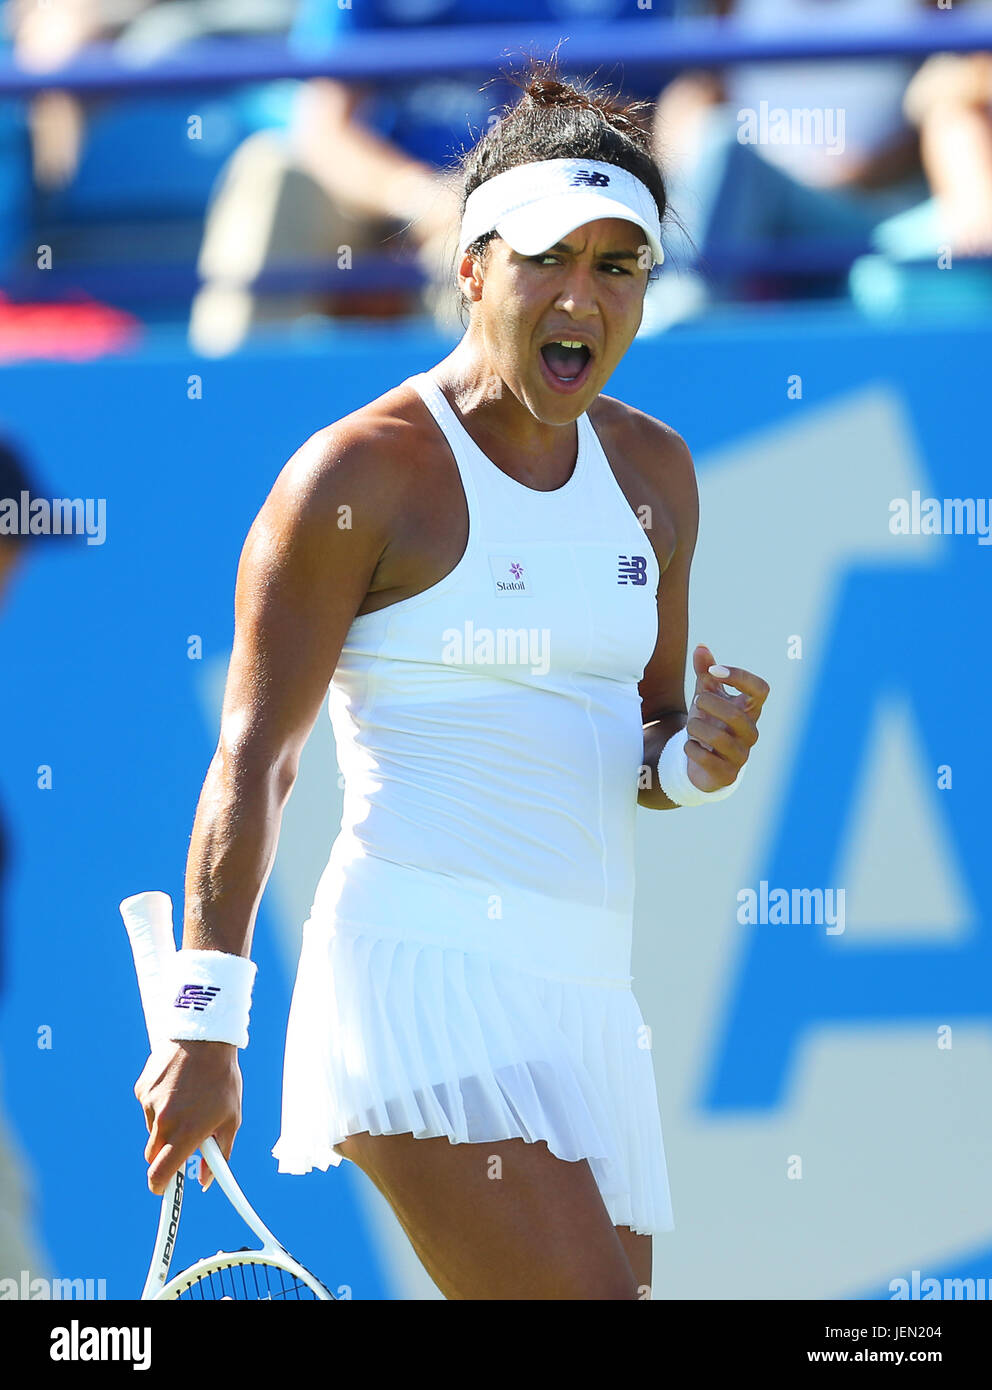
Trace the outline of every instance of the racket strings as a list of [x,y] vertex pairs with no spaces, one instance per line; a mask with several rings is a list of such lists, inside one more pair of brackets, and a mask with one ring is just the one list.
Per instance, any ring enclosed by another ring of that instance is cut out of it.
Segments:
[[202,1275],[187,1288],[177,1295],[178,1299],[194,1301],[212,1301],[231,1300],[238,1301],[317,1300],[317,1295],[309,1286],[288,1271],[280,1267],[263,1263],[236,1261],[216,1268]]

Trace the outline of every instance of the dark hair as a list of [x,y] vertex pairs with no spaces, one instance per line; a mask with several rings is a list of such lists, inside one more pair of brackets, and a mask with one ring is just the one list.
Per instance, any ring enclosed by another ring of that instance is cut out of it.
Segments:
[[[663,175],[652,151],[649,125],[653,104],[642,100],[624,101],[607,87],[593,87],[588,81],[566,82],[559,75],[556,52],[550,59],[531,58],[523,75],[506,74],[506,80],[524,90],[517,104],[505,107],[503,115],[460,160],[462,214],[469,195],[484,182],[520,164],[563,158],[582,158],[617,165],[639,178],[653,195],[662,224],[669,210]],[[498,233],[489,231],[474,241],[468,250],[484,259],[486,247]]]

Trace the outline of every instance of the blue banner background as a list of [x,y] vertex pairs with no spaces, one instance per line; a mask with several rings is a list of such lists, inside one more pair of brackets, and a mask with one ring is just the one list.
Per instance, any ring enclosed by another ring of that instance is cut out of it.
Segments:
[[[128,893],[164,887],[179,907],[189,830],[217,732],[206,723],[186,639],[198,633],[205,658],[223,656],[231,647],[235,571],[244,537],[282,464],[309,434],[440,359],[452,345],[424,331],[337,331],[325,340],[288,349],[282,344],[220,361],[196,360],[178,343],[129,359],[8,367],[0,383],[0,427],[24,444],[50,495],[107,498],[106,543],[43,547],[17,578],[0,621],[4,746],[0,790],[12,841],[0,1034],[6,1116],[33,1168],[40,1234],[58,1275],[107,1278],[109,1297],[133,1297],[144,1276],[157,1206],[144,1185],[144,1124],[131,1089],[146,1056],[136,986],[117,905]],[[833,883],[832,853],[852,789],[843,758],[859,756],[864,703],[886,683],[910,691],[932,763],[954,764],[956,794],[945,803],[958,858],[982,915],[981,930],[962,946],[861,952],[857,961],[827,962],[811,936],[791,936],[788,951],[759,942],[742,962],[723,1016],[710,1020],[712,1052],[698,1107],[714,1112],[780,1106],[790,1084],[790,1060],[806,1028],[827,1017],[877,1027],[894,1018],[989,1024],[988,744],[984,715],[992,663],[988,633],[992,549],[960,536],[936,568],[845,573],[830,622],[829,661],[807,708],[800,758],[779,788],[777,825],[754,879]],[[992,330],[933,322],[882,328],[826,311],[680,331],[634,344],[607,391],[671,423],[699,457],[877,381],[899,393],[937,497],[988,496],[988,379]],[[242,1054],[246,1109],[235,1152],[242,1184],[294,1253],[357,1298],[396,1298],[398,1281],[369,1232],[350,1165],[306,1178],[277,1176],[269,1151],[278,1133],[281,1056],[290,989],[264,899],[253,951],[259,964],[250,1047]],[[231,1231],[222,1204],[190,1187],[190,1203],[201,1203],[205,1250]],[[853,1254],[847,1283],[834,1296],[887,1297]],[[976,1214],[975,1246],[957,1264],[992,1275],[990,1234]],[[799,373],[803,400],[789,400],[785,383]],[[52,790],[37,789],[40,766],[52,767]],[[193,374],[202,380],[202,399],[188,398]],[[52,1048],[37,1045],[44,1025],[52,1029]]]

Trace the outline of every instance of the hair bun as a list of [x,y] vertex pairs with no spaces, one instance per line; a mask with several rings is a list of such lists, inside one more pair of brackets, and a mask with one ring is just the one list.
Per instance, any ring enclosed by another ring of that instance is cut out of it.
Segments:
[[[548,57],[526,55],[522,71],[501,71],[502,81],[521,92],[517,102],[505,105],[499,118],[458,160],[462,212],[471,193],[483,183],[518,165],[549,160],[570,159],[595,160],[625,169],[644,184],[653,197],[662,225],[669,210],[664,177],[654,154],[652,123],[654,104],[645,100],[628,100],[622,92],[595,85],[592,78],[563,78],[557,49]],[[467,249],[481,256],[497,233],[489,230]]]
[[585,93],[560,81],[553,77],[541,75],[536,75],[531,77],[525,89],[524,97],[538,105],[547,106],[587,107],[592,104]]

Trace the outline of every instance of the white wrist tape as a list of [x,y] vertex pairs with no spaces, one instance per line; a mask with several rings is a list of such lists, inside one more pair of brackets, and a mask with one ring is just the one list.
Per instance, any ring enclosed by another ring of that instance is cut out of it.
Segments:
[[248,1043],[248,1027],[252,989],[258,966],[250,959],[213,950],[182,949],[169,959],[163,972],[164,1008],[167,1037],[172,1040],[206,1040],[227,1042],[244,1049]]
[[727,786],[708,792],[701,791],[690,779],[688,772],[689,765],[685,746],[690,736],[685,728],[672,736],[666,743],[659,757],[658,764],[659,784],[670,800],[681,806],[695,806],[723,800],[730,796],[738,787],[746,764],[741,767],[734,782]]

